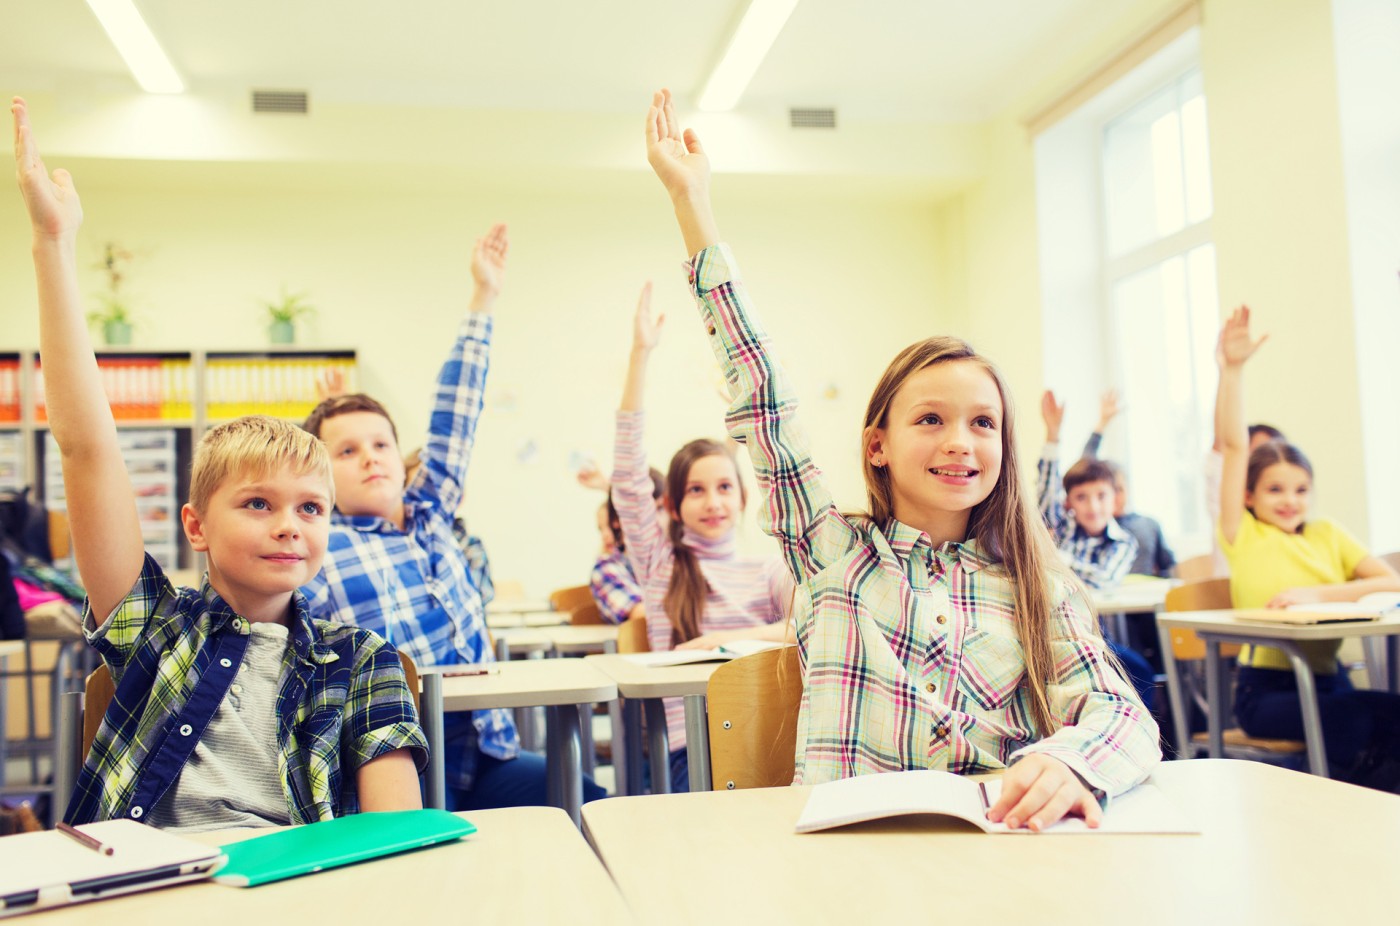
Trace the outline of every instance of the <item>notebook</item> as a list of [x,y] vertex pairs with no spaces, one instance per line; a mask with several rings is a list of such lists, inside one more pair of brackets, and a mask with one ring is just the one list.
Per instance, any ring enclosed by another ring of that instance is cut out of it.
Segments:
[[228,859],[215,878],[218,883],[242,887],[250,887],[456,840],[477,831],[473,824],[449,812],[435,809],[355,814],[297,827],[283,829],[222,847]]
[[712,662],[723,662],[765,651],[782,648],[791,644],[773,641],[749,640],[735,640],[712,649],[692,649],[645,652],[624,655],[624,659],[634,663],[651,667],[665,667]]
[[0,918],[45,908],[101,899],[209,877],[223,860],[222,849],[166,833],[131,820],[119,819],[84,825],[76,828],[112,850],[110,856],[55,830],[0,838]]
[[1274,608],[1240,609],[1232,611],[1232,616],[1240,620],[1269,623],[1296,625],[1310,625],[1332,623],[1377,621],[1384,615],[1381,609],[1353,603],[1337,603],[1290,607],[1285,609]]

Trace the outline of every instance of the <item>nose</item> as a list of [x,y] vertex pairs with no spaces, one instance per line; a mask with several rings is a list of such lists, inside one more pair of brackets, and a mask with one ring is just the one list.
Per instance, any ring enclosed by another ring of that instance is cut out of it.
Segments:
[[273,532],[274,536],[279,539],[296,539],[299,535],[299,527],[292,509],[286,507],[274,521]]
[[959,422],[954,422],[944,429],[944,438],[942,449],[945,453],[964,455],[970,452],[971,446],[968,429],[965,423]]

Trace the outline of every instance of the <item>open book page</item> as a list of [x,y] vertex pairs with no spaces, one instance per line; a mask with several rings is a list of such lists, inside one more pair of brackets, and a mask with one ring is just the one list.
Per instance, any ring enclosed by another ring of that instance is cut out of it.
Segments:
[[673,666],[707,662],[721,662],[772,649],[781,648],[789,644],[773,641],[751,640],[735,640],[713,649],[694,649],[661,651],[627,654],[623,658],[640,665],[659,667]]
[[796,826],[796,832],[807,833],[874,819],[911,814],[941,814],[964,820],[989,833],[1031,835],[1197,833],[1201,831],[1150,781],[1111,801],[1098,828],[1090,829],[1081,818],[1066,818],[1038,834],[1023,828],[1012,830],[1001,823],[993,824],[986,819],[985,809],[1000,797],[1001,780],[984,778],[986,801],[984,805],[977,781],[942,771],[918,770],[862,776],[818,785],[813,790]]

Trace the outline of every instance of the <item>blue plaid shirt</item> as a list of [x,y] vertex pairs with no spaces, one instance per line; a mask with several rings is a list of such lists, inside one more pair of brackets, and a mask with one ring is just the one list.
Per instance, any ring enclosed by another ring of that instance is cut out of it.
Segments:
[[[453,516],[461,501],[477,424],[482,409],[492,326],[490,316],[473,312],[462,322],[455,345],[440,371],[421,466],[404,495],[405,518],[403,531],[380,517],[334,515],[323,571],[302,589],[316,617],[376,630],[421,666],[485,663],[493,660],[481,592],[472,579],[471,567],[453,528]],[[513,759],[519,751],[518,735],[508,712],[497,709],[472,712],[479,750],[498,759]]]
[[[149,554],[133,589],[101,627],[88,607],[83,619],[87,637],[109,668],[116,689],[78,778],[65,818],[72,825],[119,817],[142,821],[175,781],[236,676],[249,638],[249,621],[237,615],[205,581],[201,590],[175,587]],[[397,654],[378,637],[366,631],[312,620],[301,594],[294,594],[287,671],[277,697],[279,765],[291,823],[304,824],[358,811],[355,770],[365,762],[399,748],[412,748],[420,771],[426,765],[427,747]]]
[[1067,559],[1072,571],[1089,587],[1099,589],[1115,586],[1127,575],[1137,555],[1138,547],[1137,540],[1111,517],[1101,535],[1090,535],[1080,527],[1065,507],[1065,495],[1059,469],[1057,444],[1047,444],[1038,463],[1037,488],[1040,511],[1057,547]]

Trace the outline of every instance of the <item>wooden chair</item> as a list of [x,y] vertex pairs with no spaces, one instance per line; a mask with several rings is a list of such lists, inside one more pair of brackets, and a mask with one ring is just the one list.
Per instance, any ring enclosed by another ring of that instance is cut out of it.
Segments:
[[[83,703],[81,753],[78,758],[79,766],[84,761],[90,750],[115,691],[113,681],[107,666],[103,664],[98,666],[87,678]],[[419,676],[414,661],[406,653],[398,652],[409,690],[413,697],[415,708],[421,712],[421,697],[419,689]]]
[[570,612],[570,625],[601,625],[605,623],[602,617],[601,612],[596,603],[590,599],[588,603],[574,608]]
[[628,619],[620,625],[617,644],[617,651],[621,654],[648,652],[650,649],[645,616]]
[[[1205,685],[1204,670],[1206,644],[1194,631],[1172,627],[1169,632],[1172,655],[1177,665],[1177,674],[1182,691],[1178,700],[1183,708],[1174,719],[1177,741],[1186,756],[1193,757],[1208,752],[1208,735],[1203,732],[1188,737],[1190,708],[1193,704],[1204,713],[1209,709],[1204,694]],[[1300,741],[1250,737],[1237,727],[1225,729],[1223,736],[1226,758],[1249,759],[1276,763],[1299,758],[1306,752],[1306,744]],[[1229,579],[1220,578],[1185,584],[1168,591],[1164,608],[1166,612],[1219,610],[1231,607]],[[1235,658],[1242,647],[1238,644],[1221,644],[1220,649],[1222,657]],[[1227,683],[1221,687],[1229,698],[1230,687]]]
[[593,603],[591,589],[587,584],[555,590],[549,594],[548,600],[555,611],[563,613],[571,613],[577,608]]
[[785,647],[736,659],[719,667],[710,678],[707,691],[712,779],[715,791],[791,785],[794,775],[797,720],[803,685],[797,647]]
[[1214,557],[1210,555],[1201,555],[1181,561],[1176,564],[1176,572],[1177,578],[1188,583],[1201,581],[1216,578],[1215,564]]

